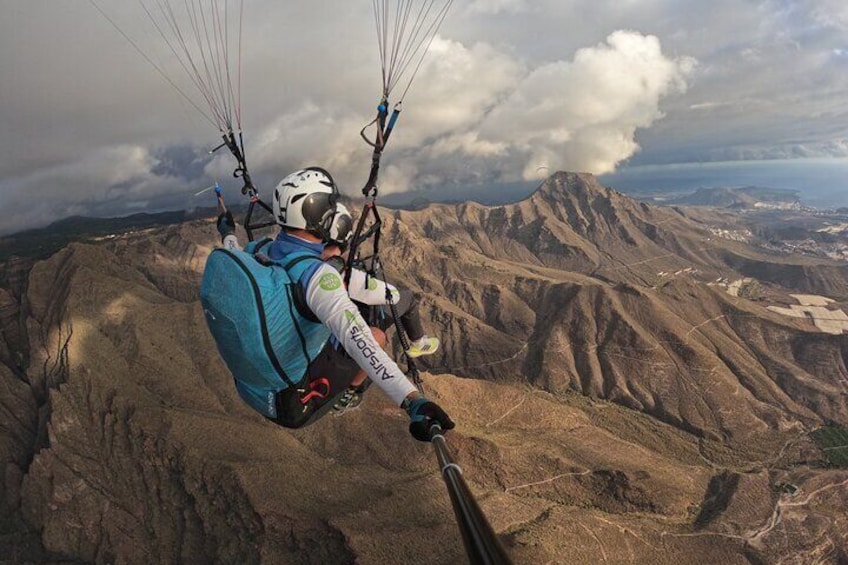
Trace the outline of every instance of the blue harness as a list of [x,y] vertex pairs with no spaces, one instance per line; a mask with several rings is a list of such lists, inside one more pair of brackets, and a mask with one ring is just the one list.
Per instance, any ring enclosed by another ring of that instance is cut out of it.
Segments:
[[300,388],[305,385],[308,369],[331,335],[330,330],[317,319],[308,308],[303,297],[306,284],[322,263],[319,252],[308,244],[299,246],[280,239],[272,243],[267,239],[247,244],[245,251],[214,249],[208,258],[200,290],[200,295],[207,323],[222,357],[233,376],[240,396],[254,409],[268,418],[278,418],[276,398],[278,392],[291,388]]

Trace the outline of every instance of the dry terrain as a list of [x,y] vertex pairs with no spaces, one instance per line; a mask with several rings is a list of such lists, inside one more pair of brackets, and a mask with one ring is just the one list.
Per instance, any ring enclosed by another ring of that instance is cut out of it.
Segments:
[[[741,242],[712,237],[709,227],[680,210],[643,205],[598,184],[591,176],[559,173],[525,201],[507,206],[439,205],[415,212],[385,211],[384,257],[391,280],[422,292],[425,323],[444,340],[442,353],[427,360],[425,386],[459,424],[447,437],[469,483],[516,563],[839,563],[848,559],[848,471],[831,468],[807,433],[827,423],[848,425],[848,335],[823,333],[811,320],[780,315],[766,307],[795,293],[829,297],[828,308],[842,308],[848,298],[848,268],[836,261],[778,257]],[[360,409],[295,432],[278,428],[253,413],[238,399],[205,325],[197,294],[204,261],[214,241],[211,221],[196,221],[113,238],[98,244],[74,244],[12,277],[0,294],[0,556],[5,562],[196,563],[461,563],[462,545],[431,448],[409,438],[403,414],[372,388]],[[757,279],[768,301],[732,295],[713,281]]]

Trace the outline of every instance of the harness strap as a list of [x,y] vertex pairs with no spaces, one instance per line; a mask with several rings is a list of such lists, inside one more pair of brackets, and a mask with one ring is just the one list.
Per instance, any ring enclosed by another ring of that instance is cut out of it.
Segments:
[[[307,367],[311,360],[308,354],[305,337],[302,329],[297,321],[297,317],[293,315],[293,309],[304,319],[313,323],[320,324],[321,322],[306,304],[305,289],[301,283],[292,276],[291,269],[305,261],[321,261],[320,257],[308,252],[297,252],[295,257],[284,263],[270,258],[263,251],[273,243],[272,238],[264,238],[245,250],[250,252],[259,263],[267,267],[277,266],[285,270],[293,282],[286,287],[290,314],[294,323],[294,329],[299,339],[304,358],[308,360]],[[300,382],[307,377],[304,375]]]
[[[300,397],[300,403],[304,405],[308,404],[308,402],[315,398],[323,400],[328,397],[332,389],[329,380],[325,378],[320,378],[307,384],[307,388],[311,391]],[[323,392],[316,390],[320,387],[324,387],[324,391]]]

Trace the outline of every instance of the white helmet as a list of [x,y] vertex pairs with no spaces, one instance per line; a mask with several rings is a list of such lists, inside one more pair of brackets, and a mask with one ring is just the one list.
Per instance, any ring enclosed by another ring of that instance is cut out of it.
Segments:
[[328,243],[337,245],[344,251],[348,245],[353,235],[353,219],[349,211],[345,205],[338,203],[336,213],[329,231]]
[[309,167],[293,173],[282,179],[275,188],[273,204],[273,214],[279,226],[305,230],[326,240],[335,214],[339,192],[329,172],[318,167]]

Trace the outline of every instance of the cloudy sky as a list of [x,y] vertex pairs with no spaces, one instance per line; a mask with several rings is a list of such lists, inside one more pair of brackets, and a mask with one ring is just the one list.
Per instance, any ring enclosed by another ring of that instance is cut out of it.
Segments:
[[[818,160],[848,158],[848,4],[841,0],[714,0],[456,0],[404,101],[403,114],[383,159],[381,190],[386,193],[437,186],[479,186],[539,178],[556,169],[605,173],[639,167],[685,163],[787,159]],[[237,198],[238,184],[231,179],[232,158],[222,152],[206,155],[219,141],[217,129],[173,88],[87,0],[0,0],[0,211],[0,234],[38,226],[74,214],[115,215],[209,204],[192,194],[220,178],[230,198]],[[344,192],[357,193],[367,176],[371,152],[358,133],[372,118],[382,89],[372,1],[364,0],[245,0],[242,42],[241,105],[248,160],[253,175],[266,193],[282,175],[304,165],[319,164],[333,171]],[[95,0],[126,34],[202,110],[208,109],[136,0]],[[230,0],[230,28],[234,37],[238,0]],[[178,9],[183,0],[169,0]]]

